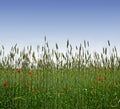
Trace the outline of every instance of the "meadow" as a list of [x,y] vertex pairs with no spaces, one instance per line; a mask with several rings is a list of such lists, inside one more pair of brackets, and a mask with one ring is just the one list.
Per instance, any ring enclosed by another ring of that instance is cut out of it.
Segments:
[[0,52],[0,109],[120,109],[120,58],[117,51],[116,47],[112,47],[109,41],[107,42],[107,46],[102,48],[104,50],[100,53],[95,52],[91,53],[89,50],[89,42],[85,41],[80,45],[75,47],[75,51],[73,53],[73,48],[68,39],[66,45],[66,53],[59,52],[59,47],[57,43],[55,45],[55,49],[50,49],[50,48],[45,36],[45,41],[44,45],[38,45],[36,48],[36,52],[32,50],[32,46],[24,47],[21,51],[16,45],[11,47],[9,54],[5,55],[5,50],[3,45],[1,45]]

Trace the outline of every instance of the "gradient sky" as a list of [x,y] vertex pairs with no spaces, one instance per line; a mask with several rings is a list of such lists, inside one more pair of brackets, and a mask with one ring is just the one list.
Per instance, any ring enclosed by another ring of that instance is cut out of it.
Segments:
[[48,41],[51,48],[53,48],[56,42],[59,44],[61,51],[65,51],[66,44],[66,40],[69,39],[71,44],[75,47],[75,45],[80,45],[78,44],[83,43],[83,40],[86,40],[90,42],[90,49],[93,50],[101,51],[103,46],[107,46],[107,40],[110,40],[112,46],[116,45],[119,52],[120,50],[120,0],[0,0],[0,45],[4,45],[6,48],[6,50],[9,50],[11,46],[17,43],[19,47],[22,47],[27,45],[31,45],[35,46],[39,43],[41,45],[44,41],[44,36],[46,36]]

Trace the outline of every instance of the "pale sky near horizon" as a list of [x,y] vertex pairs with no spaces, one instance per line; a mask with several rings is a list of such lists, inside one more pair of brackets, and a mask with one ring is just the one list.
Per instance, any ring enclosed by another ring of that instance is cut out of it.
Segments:
[[79,46],[79,44],[86,40],[90,42],[90,49],[93,51],[101,51],[103,46],[107,46],[107,40],[110,40],[112,48],[115,44],[119,52],[120,50],[120,1],[118,0],[0,0],[0,46],[4,45],[7,52],[10,48],[10,46],[14,45],[17,43],[19,47],[22,47],[28,45],[36,46],[36,45],[40,44],[40,45],[44,43],[44,36],[46,36],[48,41],[51,48],[55,47],[55,43],[58,43],[62,51],[65,51],[66,44],[66,40],[69,39],[74,48],[76,44],[77,45]]

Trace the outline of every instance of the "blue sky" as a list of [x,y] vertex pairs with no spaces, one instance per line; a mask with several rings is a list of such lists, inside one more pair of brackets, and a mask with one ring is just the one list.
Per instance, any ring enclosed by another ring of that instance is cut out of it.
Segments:
[[86,40],[90,42],[90,48],[93,52],[94,50],[101,51],[102,47],[107,45],[107,40],[110,40],[112,46],[116,45],[118,50],[120,51],[120,43],[119,45],[120,39],[120,1],[118,0],[0,0],[0,45],[4,45],[7,51],[9,50],[11,45],[12,47],[16,42],[20,48],[21,47],[28,45],[36,46],[38,44],[43,44],[44,40],[44,36],[46,36],[48,41],[51,48],[53,48],[56,42],[59,44],[61,50],[65,52],[66,40],[69,39],[71,43],[75,48],[75,45],[80,45],[78,44],[83,43],[83,40]]

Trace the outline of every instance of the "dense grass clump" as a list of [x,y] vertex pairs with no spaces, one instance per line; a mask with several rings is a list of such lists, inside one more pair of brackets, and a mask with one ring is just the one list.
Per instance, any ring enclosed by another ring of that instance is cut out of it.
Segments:
[[20,51],[16,44],[13,48],[12,46],[9,54],[5,55],[4,46],[1,46],[0,51],[0,109],[119,109],[120,107],[120,58],[115,47],[111,49],[109,40],[108,42],[108,46],[104,48],[102,53],[96,53],[98,52],[90,53],[89,50],[89,42],[84,41],[84,45],[80,44],[80,46],[76,46],[76,49],[73,53],[72,46],[68,40],[66,45],[67,51],[64,53],[59,52],[58,44],[56,44],[56,50],[50,49],[45,37],[45,44],[42,46],[37,45],[37,52],[32,51],[32,46],[28,46],[24,48],[24,49]]

